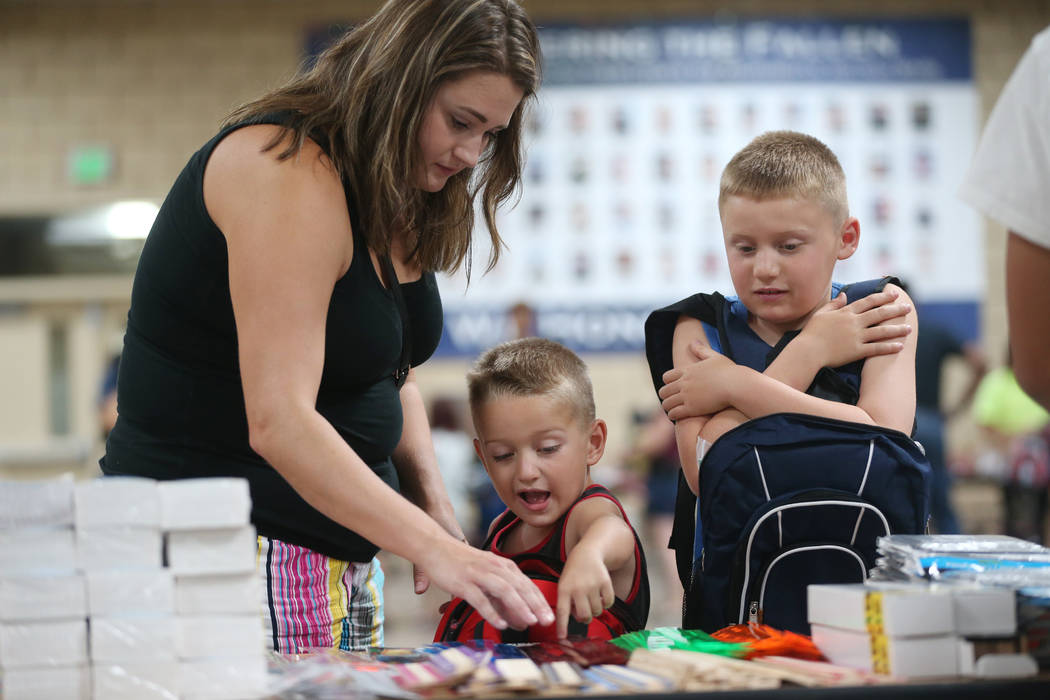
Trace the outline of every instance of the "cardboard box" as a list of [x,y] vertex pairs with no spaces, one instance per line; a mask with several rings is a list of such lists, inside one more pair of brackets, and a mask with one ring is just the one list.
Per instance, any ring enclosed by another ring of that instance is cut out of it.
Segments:
[[173,573],[166,569],[149,570],[103,571],[89,572],[86,576],[88,595],[88,606],[91,616],[114,616],[142,614],[162,615],[175,613],[175,585]]
[[167,556],[168,566],[176,576],[188,575],[249,573],[255,571],[258,546],[255,529],[251,525],[238,528],[206,530],[173,531],[167,534]]
[[179,530],[208,529],[244,526],[250,524],[251,499],[247,479],[230,478],[196,478],[161,482],[158,486],[161,500],[161,525],[164,530]]
[[262,584],[257,574],[253,572],[241,574],[191,576],[178,576],[175,580],[175,597],[176,613],[183,615],[257,613],[263,604]]
[[177,661],[164,661],[109,663],[95,663],[92,668],[93,700],[180,700],[179,687],[179,670]]
[[69,574],[9,575],[0,575],[0,621],[59,620],[76,620],[84,618],[88,615],[86,589],[83,574],[78,572]]
[[0,668],[6,669],[34,667],[64,667],[84,665],[88,663],[87,628],[86,619],[72,621],[43,621],[8,623],[0,623]]
[[924,586],[877,587],[864,584],[812,584],[807,588],[808,618],[809,623],[856,631],[866,631],[880,619],[885,635],[894,637],[944,635],[955,633],[954,607],[952,597],[942,592],[935,592]]
[[73,530],[69,528],[55,529],[35,529],[19,530],[0,530],[0,572],[5,575],[28,573],[70,574],[76,572],[76,553]]
[[160,498],[155,480],[129,476],[125,477],[103,477],[76,484],[74,494],[76,529],[112,526],[160,528]]
[[171,615],[92,617],[90,621],[90,647],[92,661],[96,663],[109,663],[171,661],[176,660],[176,618]]
[[63,667],[6,669],[3,673],[3,700],[91,700],[91,679],[90,670],[86,665]]
[[163,535],[158,529],[115,526],[79,529],[76,534],[77,561],[81,569],[87,572],[143,569],[150,570],[161,569],[163,562]]
[[833,664],[903,678],[917,678],[950,677],[958,675],[959,638],[951,634],[903,637],[872,634],[868,632],[831,627],[816,623],[811,625],[812,641]]
[[257,610],[254,614],[238,615],[207,615],[178,617],[176,627],[176,650],[180,659],[194,659],[212,657],[226,657],[253,656],[261,654],[265,648],[263,625],[261,611]]

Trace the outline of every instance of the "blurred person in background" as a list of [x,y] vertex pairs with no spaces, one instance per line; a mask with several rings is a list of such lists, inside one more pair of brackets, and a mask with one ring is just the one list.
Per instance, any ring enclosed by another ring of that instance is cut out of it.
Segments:
[[648,543],[655,549],[664,595],[654,601],[653,615],[661,614],[675,625],[680,624],[683,589],[677,567],[675,553],[669,546],[674,520],[680,466],[674,426],[660,407],[636,415],[637,432],[624,461],[639,463],[644,473],[646,498],[645,507],[645,528]]
[[522,627],[555,619],[539,591],[510,561],[467,545],[441,479],[421,394],[411,369],[431,356],[441,336],[442,312],[434,272],[452,272],[469,259],[476,199],[491,240],[494,266],[501,246],[494,215],[521,180],[523,112],[540,84],[540,46],[533,24],[514,0],[389,0],[371,17],[340,38],[307,72],[231,113],[216,136],[193,155],[169,192],[145,244],[136,273],[118,382],[119,414],[100,465],[106,475],[137,475],[161,479],[228,476],[247,478],[253,499],[252,521],[259,534],[259,567],[268,595],[264,617],[276,651],[295,653],[314,646],[357,650],[383,643],[383,572],[375,556],[381,547],[414,562],[417,594],[431,582],[470,601],[496,627]]
[[1050,409],[1050,361],[1046,352],[1050,343],[1050,287],[1046,284],[1050,277],[1050,28],[1046,28],[1035,37],[1004,87],[986,125],[969,171],[961,189],[961,195],[972,205],[1007,228],[1006,282],[1009,334],[1016,377],[1025,391],[1045,408]]
[[[945,422],[961,415],[972,399],[979,383],[987,370],[984,354],[976,344],[961,342],[950,329],[934,320],[926,320],[917,339],[916,354],[916,427],[914,437],[923,447],[932,469],[930,510],[933,520],[933,529],[940,534],[959,534],[961,530],[951,500],[951,474],[947,465],[945,443]],[[952,407],[946,411],[941,411],[942,378],[947,363],[953,356],[965,362],[967,373],[966,385],[961,395]],[[901,281],[900,287],[915,298],[905,281]]]
[[1042,542],[1045,531],[1045,519],[1047,512],[1047,487],[1050,480],[1050,465],[1047,454],[1047,439],[1050,434],[1050,414],[1025,393],[1017,381],[1012,366],[1012,353],[1008,350],[1006,364],[987,373],[980,383],[974,398],[973,415],[975,423],[981,426],[990,447],[1000,462],[1003,485],[1005,531],[1007,535]]

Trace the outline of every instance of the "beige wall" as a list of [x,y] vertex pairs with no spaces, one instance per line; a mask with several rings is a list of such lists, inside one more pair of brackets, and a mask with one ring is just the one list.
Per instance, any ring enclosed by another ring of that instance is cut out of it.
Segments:
[[[54,213],[120,199],[161,199],[190,153],[211,136],[218,122],[231,107],[290,76],[299,61],[306,26],[358,19],[379,4],[362,0],[167,0],[0,0],[0,216]],[[46,442],[49,428],[43,388],[33,389],[48,352],[40,334],[46,318],[71,323],[67,339],[74,353],[69,366],[73,407],[72,434],[97,446],[93,422],[94,396],[107,347],[125,312],[130,280],[0,280],[0,311],[14,309],[0,316],[0,446],[17,441]],[[707,17],[731,10],[740,15],[966,15],[973,19],[976,83],[986,113],[1033,34],[1050,23],[1049,0],[744,0],[716,2],[695,0],[529,0],[524,3],[538,22],[591,18]],[[610,421],[613,453],[625,435],[628,410],[654,402],[642,357],[591,357],[600,412]],[[982,316],[985,346],[993,358],[999,358],[1006,336],[1002,272],[1004,232],[990,225],[987,238],[988,294]],[[68,182],[64,169],[71,145],[101,143],[115,150],[117,167],[112,181],[100,187],[75,187]],[[420,374],[436,390],[462,391],[463,362],[432,362]]]

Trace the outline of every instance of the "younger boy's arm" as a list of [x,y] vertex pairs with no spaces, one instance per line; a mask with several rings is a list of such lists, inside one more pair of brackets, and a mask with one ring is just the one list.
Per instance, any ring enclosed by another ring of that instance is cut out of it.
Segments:
[[559,639],[567,636],[569,615],[573,615],[580,622],[587,623],[613,604],[616,596],[627,597],[633,582],[635,571],[635,540],[632,530],[613,501],[603,497],[596,497],[585,500],[574,507],[566,524],[565,540],[567,557],[558,585],[558,600],[556,608],[556,628]]

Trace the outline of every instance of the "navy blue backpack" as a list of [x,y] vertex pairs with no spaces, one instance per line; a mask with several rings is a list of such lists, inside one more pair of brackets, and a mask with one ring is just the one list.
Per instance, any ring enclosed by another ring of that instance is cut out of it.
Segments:
[[[699,499],[695,498],[680,474],[671,544],[684,588],[683,627],[711,632],[728,625],[753,621],[808,635],[806,588],[811,583],[862,583],[876,563],[876,538],[893,533],[922,534],[927,525],[930,469],[921,447],[905,433],[875,426],[799,414],[779,413],[751,420],[724,434],[706,451],[699,473]],[[684,314],[701,320],[711,346],[739,363],[762,372],[797,333],[788,334],[772,349],[747,327],[747,311],[738,300],[716,294],[698,294],[652,313],[646,321],[646,349],[655,388],[662,387],[662,374],[672,367],[671,346],[677,317]],[[822,368],[806,392],[827,399],[857,404],[862,360],[839,368]],[[834,295],[842,288],[851,302],[883,288],[890,277],[842,287],[834,285]]]

